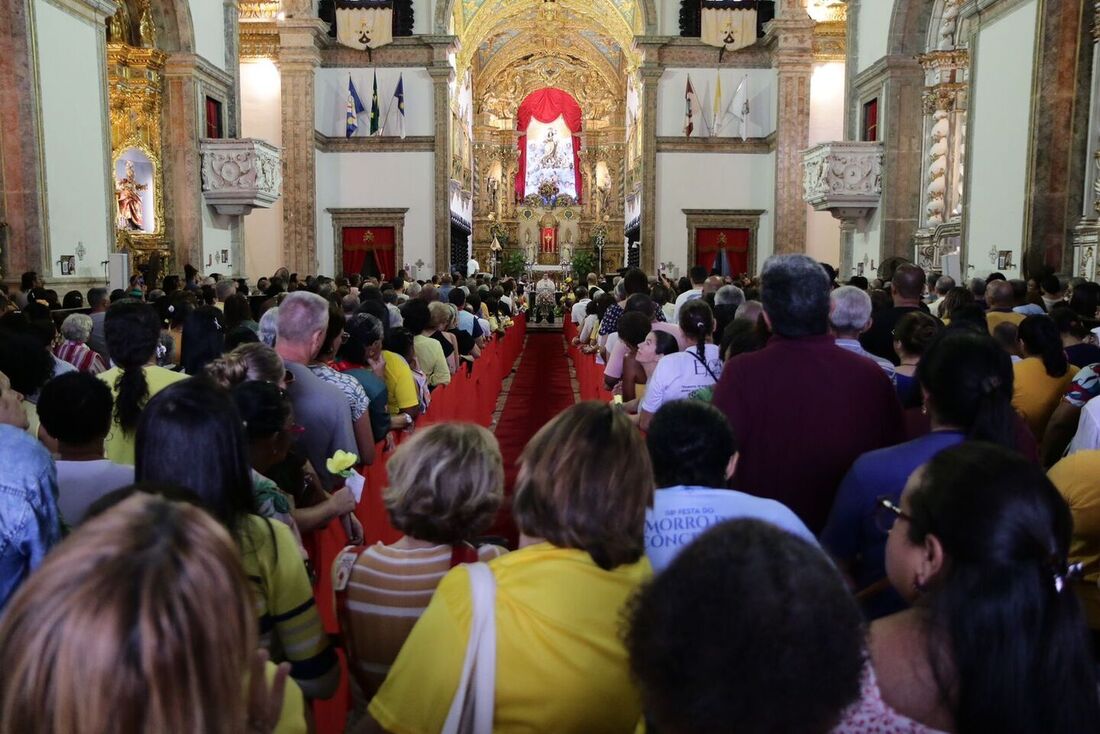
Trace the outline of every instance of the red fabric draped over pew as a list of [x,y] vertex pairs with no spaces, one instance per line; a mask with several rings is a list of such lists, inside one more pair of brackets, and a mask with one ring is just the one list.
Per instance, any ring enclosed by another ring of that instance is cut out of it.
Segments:
[[574,133],[573,142],[574,170],[576,174],[577,201],[582,201],[582,181],[579,154],[581,143],[579,135],[582,128],[582,110],[574,98],[565,91],[555,88],[549,87],[534,92],[527,96],[521,104],[517,112],[517,129],[521,134],[518,141],[519,149],[519,165],[515,184],[516,200],[522,200],[524,196],[526,177],[526,131],[532,119],[549,124],[561,116],[569,129]]

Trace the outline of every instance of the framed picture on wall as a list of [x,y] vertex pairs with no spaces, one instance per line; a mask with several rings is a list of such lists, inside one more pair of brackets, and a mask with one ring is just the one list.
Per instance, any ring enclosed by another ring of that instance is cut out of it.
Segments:
[[75,255],[65,255],[60,257],[61,276],[70,276],[75,274]]
[[1009,250],[1007,251],[998,251],[998,265],[997,263],[998,270],[1002,270],[1011,269],[1015,267],[1014,263],[1012,261],[1013,252]]

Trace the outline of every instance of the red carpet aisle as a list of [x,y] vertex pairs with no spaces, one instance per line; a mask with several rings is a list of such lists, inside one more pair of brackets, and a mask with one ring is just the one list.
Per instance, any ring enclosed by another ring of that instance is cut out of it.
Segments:
[[511,514],[511,499],[518,470],[517,461],[524,447],[539,429],[559,413],[571,406],[574,400],[565,353],[565,343],[561,332],[535,333],[528,331],[526,344],[495,432],[501,448],[505,470],[505,502],[489,535],[503,535],[514,548],[518,535]]

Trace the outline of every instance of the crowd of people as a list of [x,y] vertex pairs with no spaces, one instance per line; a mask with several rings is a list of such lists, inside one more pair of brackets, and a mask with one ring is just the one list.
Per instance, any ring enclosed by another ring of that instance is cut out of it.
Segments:
[[[449,273],[426,280],[299,277],[283,270],[255,284],[195,273],[57,297],[31,272],[0,300],[0,732],[305,732],[312,726],[309,701],[332,698],[341,682],[340,645],[351,690],[348,732],[899,732],[1082,732],[1100,729],[1100,319],[1100,285],[1049,275],[1013,282],[997,274],[965,284],[903,263],[881,281],[848,280],[803,254],[769,257],[758,277],[726,278],[696,266],[679,282],[633,269],[604,280],[592,274],[557,303],[578,354],[600,362],[611,402],[579,402],[544,425],[524,448],[507,502],[504,460],[492,431],[452,421],[423,426],[435,391],[472,366],[527,308],[525,283]],[[385,456],[388,479],[382,499],[396,542],[366,542],[350,477]],[[349,542],[329,569],[317,567],[310,537],[336,522]],[[486,535],[504,506],[519,529],[519,544]],[[335,605],[341,634],[332,640],[321,623],[320,606]],[[331,577],[332,597],[318,598],[320,575]]]

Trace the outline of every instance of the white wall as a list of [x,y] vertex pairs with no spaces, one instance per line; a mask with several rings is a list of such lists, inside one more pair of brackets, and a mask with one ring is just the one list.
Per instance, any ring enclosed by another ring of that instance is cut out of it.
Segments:
[[190,0],[189,4],[194,35],[195,52],[209,61],[220,69],[228,71],[225,38],[226,29],[225,8],[223,0]]
[[1017,268],[1003,271],[1007,277],[1018,277],[1022,249],[1031,108],[1031,85],[1037,18],[1037,0],[1030,0],[981,29],[978,40],[976,62],[972,65],[971,128],[969,135],[969,159],[967,163],[969,201],[963,212],[967,219],[966,237],[970,276],[984,276],[995,268],[988,254],[992,249],[1013,251]]
[[407,207],[404,231],[404,263],[397,263],[398,267],[423,259],[426,264],[423,272],[436,272],[434,253],[434,152],[404,153],[325,153],[318,151],[316,155],[317,209],[317,253],[319,264],[318,273],[333,275],[334,247],[331,215],[326,212],[326,208],[374,208]]
[[234,217],[219,215],[213,207],[202,204],[202,227],[203,231],[202,254],[203,266],[199,269],[206,273],[214,272],[238,275],[243,269],[239,263],[234,262],[233,254],[234,236],[232,228]]
[[[281,91],[280,72],[272,61],[257,61],[240,64],[241,90],[241,136],[264,139],[276,146],[282,146],[281,121]],[[254,282],[261,276],[269,275],[284,264],[282,250],[283,206],[281,197],[270,209],[255,209],[243,218],[244,262],[237,270]]]
[[44,0],[34,0],[36,47],[39,79],[40,113],[48,220],[46,224],[50,252],[48,270],[55,277],[60,277],[60,267],[56,261],[63,255],[75,254],[79,242],[87,252],[82,260],[76,260],[75,278],[104,278],[102,263],[114,248],[113,195],[108,189],[110,168],[106,102],[105,55],[101,30],[89,22],[73,16]]
[[[748,98],[750,109],[747,133],[750,138],[765,137],[775,131],[777,73],[775,69],[667,69],[659,81],[657,136],[683,136],[685,113],[685,95],[687,79],[689,75],[703,114],[709,124],[712,120],[719,72],[721,75],[723,109],[729,106],[742,79],[748,75]],[[728,117],[720,132],[720,137],[739,136],[739,125]],[[696,119],[694,137],[705,137],[707,133],[702,121]]]
[[374,77],[377,70],[380,115],[385,116],[389,108],[389,114],[385,130],[387,136],[398,135],[398,115],[393,95],[400,77],[404,79],[405,129],[407,136],[428,136],[434,134],[433,88],[431,79],[425,68],[318,68],[315,78],[315,128],[323,134],[332,137],[344,137],[346,133],[346,112],[349,73],[366,111],[359,118],[359,125],[356,137],[368,136]]
[[[844,140],[844,110],[845,64],[841,62],[815,63],[811,80],[811,91],[809,129],[809,147],[820,143]],[[807,205],[807,254],[822,262],[826,262],[838,267],[840,262],[840,233],[839,222],[829,212],[817,212]]]
[[761,217],[758,235],[756,260],[758,268],[773,251],[774,215],[774,184],[775,154],[730,154],[658,153],[657,158],[657,237],[656,262],[674,262],[684,274],[687,268],[687,224],[682,209],[758,209],[766,211]]
[[865,266],[863,274],[869,280],[873,280],[882,261],[881,252],[881,229],[880,212],[876,207],[866,222],[860,224],[853,236],[852,272],[839,274],[844,281],[853,275],[858,275],[858,265],[862,262]]
[[894,0],[861,0],[856,21],[857,43],[857,73],[864,70],[887,54],[890,26],[894,4]]

